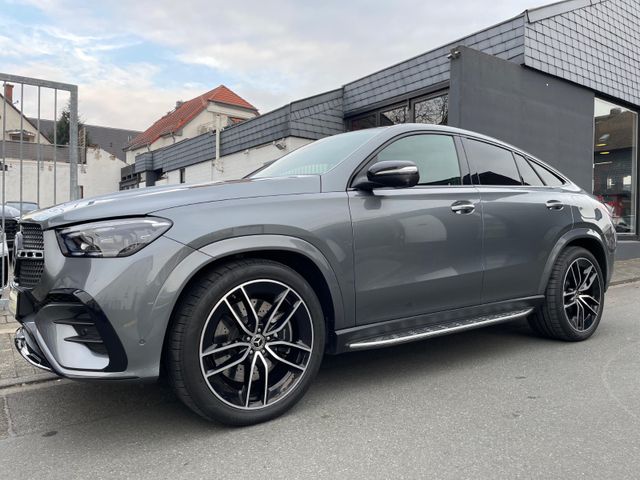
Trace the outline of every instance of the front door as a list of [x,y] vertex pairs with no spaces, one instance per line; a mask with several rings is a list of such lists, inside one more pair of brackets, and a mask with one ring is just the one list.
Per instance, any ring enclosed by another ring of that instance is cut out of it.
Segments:
[[482,221],[477,188],[463,184],[460,165],[453,136],[436,134],[413,134],[394,140],[381,149],[368,165],[383,160],[408,160],[418,164],[420,175],[419,185],[404,189],[382,188],[370,192],[349,191],[349,201],[353,226],[357,325],[407,317],[476,304],[480,302],[482,279]]

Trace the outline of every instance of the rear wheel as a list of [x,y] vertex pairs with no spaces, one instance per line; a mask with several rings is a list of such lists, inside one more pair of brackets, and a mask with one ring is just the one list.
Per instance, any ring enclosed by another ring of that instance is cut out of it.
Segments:
[[325,335],[324,320],[320,304],[313,290],[301,276],[284,265],[266,260],[248,260],[233,262],[218,268],[194,283],[177,308],[172,328],[167,358],[169,378],[179,398],[195,411],[206,418],[233,425],[246,425],[269,420],[285,412],[303,396],[317,372],[322,359]]
[[546,291],[545,303],[528,319],[533,330],[546,337],[569,341],[580,341],[588,338],[596,331],[602,315],[604,304],[604,282],[601,269],[595,257],[586,249],[579,247],[570,247],[561,253],[554,266]]

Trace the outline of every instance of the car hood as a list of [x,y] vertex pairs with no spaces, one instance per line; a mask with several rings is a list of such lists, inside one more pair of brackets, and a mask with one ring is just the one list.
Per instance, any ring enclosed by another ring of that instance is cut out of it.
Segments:
[[31,212],[23,217],[23,221],[39,223],[45,229],[71,224],[109,218],[128,217],[138,215],[147,215],[157,211],[180,206],[225,200],[311,193],[320,192],[320,176],[299,176],[294,177],[246,179],[223,182],[214,182],[190,185],[177,185],[141,188],[59,204],[50,208]]

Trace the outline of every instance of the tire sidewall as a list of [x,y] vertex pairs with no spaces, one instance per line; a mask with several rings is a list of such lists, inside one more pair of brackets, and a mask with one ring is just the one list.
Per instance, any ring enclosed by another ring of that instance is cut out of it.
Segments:
[[[565,335],[572,340],[579,341],[589,338],[596,330],[599,324],[604,310],[605,292],[603,273],[597,260],[588,250],[580,247],[574,247],[569,250],[560,258],[561,266],[559,270],[561,277],[556,281],[552,291],[547,291],[547,298],[553,298],[553,302],[547,302],[546,308],[551,309],[555,309],[554,313],[559,320],[559,324]],[[596,268],[602,294],[600,301],[600,307],[596,318],[592,324],[587,330],[579,331],[574,328],[567,317],[564,307],[564,282],[569,266],[579,258],[584,258],[589,260]]]
[[[197,407],[210,418],[232,425],[245,425],[265,421],[280,415],[293,406],[305,393],[318,370],[323,356],[325,337],[325,323],[321,306],[312,288],[298,273],[279,263],[268,261],[255,261],[250,263],[231,265],[200,298],[191,312],[191,317],[185,329],[180,348],[180,364],[186,388]],[[294,289],[306,303],[311,317],[313,333],[313,345],[306,371],[295,387],[285,397],[266,407],[254,410],[247,410],[234,407],[225,403],[212,392],[202,374],[200,362],[200,348],[201,334],[211,311],[227,293],[242,284],[259,279],[277,280]]]

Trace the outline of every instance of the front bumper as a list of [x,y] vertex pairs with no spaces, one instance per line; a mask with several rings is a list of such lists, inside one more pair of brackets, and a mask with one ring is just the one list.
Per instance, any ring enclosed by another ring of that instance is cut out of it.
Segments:
[[22,326],[16,333],[15,344],[19,353],[33,366],[54,372],[62,376],[75,377],[79,375],[90,376],[94,373],[112,373],[120,374],[127,370],[127,355],[116,333],[104,313],[91,296],[82,290],[63,289],[50,291],[43,302],[36,301],[30,290],[12,284],[10,294],[10,308]]
[[10,297],[16,318],[21,325],[15,340],[16,350],[33,366],[49,370],[61,376],[74,379],[103,380],[154,379],[159,375],[162,349],[167,325],[179,291],[172,281],[176,269],[185,258],[193,254],[194,250],[165,237],[161,237],[141,251],[130,257],[110,259],[70,258],[62,256],[53,231],[44,231],[44,269],[40,282],[32,289],[13,284]]
[[21,327],[16,330],[14,341],[15,346],[19,354],[30,364],[35,367],[51,372],[52,368],[46,360],[35,341],[24,327]]

